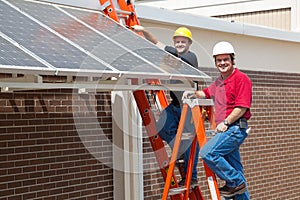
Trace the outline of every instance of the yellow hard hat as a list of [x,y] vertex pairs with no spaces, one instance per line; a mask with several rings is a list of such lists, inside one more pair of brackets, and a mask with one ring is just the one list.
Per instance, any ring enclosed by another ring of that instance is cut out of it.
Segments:
[[192,34],[190,30],[188,28],[184,27],[180,27],[177,29],[176,30],[173,35],[173,40],[174,38],[174,37],[179,36],[187,37],[188,38],[192,41]]

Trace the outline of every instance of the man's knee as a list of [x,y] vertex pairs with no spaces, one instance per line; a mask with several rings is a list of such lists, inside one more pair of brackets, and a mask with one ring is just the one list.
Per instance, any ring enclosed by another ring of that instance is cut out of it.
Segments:
[[200,149],[199,156],[205,161],[212,161],[214,158],[215,157],[213,152],[212,149],[205,145]]
[[208,151],[207,151],[203,148],[202,148],[199,153],[199,155],[204,161],[208,160]]

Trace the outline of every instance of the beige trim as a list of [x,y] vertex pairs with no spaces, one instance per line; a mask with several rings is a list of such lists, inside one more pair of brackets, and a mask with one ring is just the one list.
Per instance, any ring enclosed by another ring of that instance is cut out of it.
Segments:
[[[300,73],[298,58],[298,52],[300,52],[300,42],[297,42],[286,40],[275,39],[264,37],[264,34],[270,34],[275,33],[273,37],[277,36],[275,31],[272,29],[262,29],[269,31],[265,32],[260,32],[260,30],[254,26],[245,27],[245,32],[250,33],[246,35],[242,33],[240,34],[233,32],[221,31],[209,29],[204,29],[200,27],[189,27],[193,34],[193,43],[190,49],[195,52],[198,58],[200,69],[201,71],[201,67],[207,67],[216,70],[214,64],[211,54],[212,54],[212,48],[216,42],[224,40],[231,42],[234,46],[236,51],[236,66],[240,69],[244,70],[263,71],[277,72]],[[141,20],[141,24],[145,26],[161,41],[165,41],[167,45],[172,45],[172,40],[170,39],[170,35],[178,26],[178,24],[167,24],[157,21],[157,22],[145,20]],[[206,23],[210,23],[208,19]]]
[[285,8],[290,8],[293,0],[276,1],[272,0],[203,0],[199,1],[191,0],[179,1],[181,0],[174,0],[158,1],[152,0],[154,1],[137,1],[136,4],[139,5],[151,6],[153,7],[174,10],[182,12],[187,13],[204,16],[228,15],[241,13],[261,11],[262,10],[271,10]]
[[141,119],[137,108],[132,96],[131,92],[117,92],[112,92],[112,102],[113,124],[113,158],[114,180],[114,200],[138,200],[143,199],[144,195],[143,188],[143,165],[142,136],[143,138]]
[[300,0],[292,0],[291,18],[291,30],[294,31],[300,32]]
[[264,11],[260,11],[247,13],[233,14],[229,15],[215,16],[216,18],[223,19],[230,22],[237,22],[241,23],[250,24],[268,27],[289,31],[291,30],[291,9],[289,8],[283,8],[285,9],[280,9]]

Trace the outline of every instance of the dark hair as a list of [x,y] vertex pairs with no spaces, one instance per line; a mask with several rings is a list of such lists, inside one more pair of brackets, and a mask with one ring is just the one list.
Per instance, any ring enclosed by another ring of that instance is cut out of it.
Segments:
[[[232,65],[235,65],[235,54],[231,53],[233,54],[229,54],[232,62]],[[215,61],[216,63],[216,56],[214,56]]]
[[232,65],[235,65],[235,54],[230,54],[231,59],[232,61]]

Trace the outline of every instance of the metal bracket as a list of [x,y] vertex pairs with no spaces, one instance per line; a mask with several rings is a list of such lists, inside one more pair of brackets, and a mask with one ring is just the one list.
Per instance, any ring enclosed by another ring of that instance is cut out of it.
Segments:
[[200,99],[196,98],[194,99],[185,99],[184,98],[183,103],[188,105],[191,109],[192,108],[196,106],[213,106],[214,104],[213,100],[211,99]]

